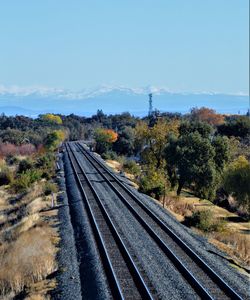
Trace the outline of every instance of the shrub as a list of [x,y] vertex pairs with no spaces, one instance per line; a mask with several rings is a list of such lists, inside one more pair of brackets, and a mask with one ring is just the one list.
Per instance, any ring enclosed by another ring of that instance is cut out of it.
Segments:
[[5,160],[8,165],[14,165],[18,163],[19,161],[17,157],[12,155],[8,155],[5,159]]
[[26,173],[30,178],[31,183],[33,183],[41,179],[42,175],[42,171],[38,169],[34,169],[32,170],[28,170]]
[[192,204],[180,201],[179,197],[177,196],[167,196],[164,203],[170,210],[177,214],[184,216],[190,215],[192,212],[194,208],[194,207]]
[[[34,145],[29,143],[27,144],[23,144],[19,146],[15,145],[15,144],[11,137],[7,137],[9,138],[5,139],[9,142],[1,143],[0,144],[0,155],[4,156],[13,155],[11,156],[18,155],[30,155],[36,152],[36,149]],[[19,142],[16,144],[18,144],[22,142],[22,137]],[[14,143],[12,143],[8,141],[12,141]]]
[[27,144],[23,144],[20,146],[19,147],[19,154],[22,155],[30,155],[36,152],[36,149],[34,145],[29,143]]
[[55,164],[55,157],[53,153],[47,153],[37,158],[35,163],[35,167],[41,169],[42,171],[42,178],[49,179],[54,176],[55,170],[54,166]]
[[18,154],[17,146],[13,145],[15,144],[7,143],[0,143],[0,155],[3,156],[13,155]]
[[10,170],[9,168],[4,167],[0,172],[0,186],[5,185],[7,185],[11,183],[13,179],[13,174]]
[[22,173],[14,180],[12,186],[15,192],[26,192],[28,188],[29,188],[31,184],[29,175],[25,173]]
[[117,160],[118,156],[117,155],[114,151],[108,151],[106,152],[101,155],[103,159],[108,160]]
[[23,159],[25,160],[21,160],[19,164],[17,173],[21,173],[26,172],[26,171],[31,169],[32,167],[32,163],[30,159]]
[[224,179],[223,186],[224,184],[224,189],[235,198],[239,207],[242,206],[250,216],[250,187],[249,183],[250,179],[250,164],[247,159],[243,156],[239,156],[235,161],[230,164],[228,168],[224,174]]
[[194,227],[199,229],[205,232],[222,231],[224,230],[225,226],[225,222],[221,220],[217,219],[214,218],[214,213],[210,210],[203,210],[201,211],[196,211],[190,216],[186,216],[184,222],[184,224],[190,227]]
[[162,195],[164,195],[166,180],[164,176],[164,173],[160,171],[152,169],[149,169],[141,176],[139,184],[139,191],[156,198],[158,201]]
[[40,170],[28,170],[28,171],[21,173],[14,181],[12,185],[12,186],[16,192],[25,192],[31,185],[31,184],[40,179],[41,179],[42,173],[42,171]]
[[55,158],[53,154],[51,153],[47,153],[43,155],[39,157],[38,157],[35,163],[35,166],[39,168],[46,169],[52,169],[54,168],[54,164]]
[[44,193],[45,195],[49,195],[53,193],[55,193],[59,190],[58,189],[57,185],[53,183],[47,182],[44,187]]
[[136,176],[138,176],[140,174],[141,170],[139,165],[133,160],[128,160],[124,162],[123,167],[124,171],[132,174]]

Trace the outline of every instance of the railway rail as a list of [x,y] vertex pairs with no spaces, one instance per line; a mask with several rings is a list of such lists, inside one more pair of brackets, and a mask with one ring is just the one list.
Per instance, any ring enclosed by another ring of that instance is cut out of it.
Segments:
[[[98,159],[80,143],[74,143],[75,147],[101,176],[137,220],[141,224],[158,246],[167,256],[173,263],[178,270],[202,299],[242,299],[240,295],[227,284],[213,269],[178,236],[152,211],[128,188],[125,184]],[[83,168],[79,165],[81,172],[84,172]],[[66,146],[68,150],[70,146]],[[77,161],[76,155],[74,158]]]
[[112,294],[115,299],[153,299],[153,296],[139,272],[130,254],[117,230],[114,225],[106,209],[102,203],[92,184],[88,178],[85,172],[79,163],[73,150],[70,144],[66,144],[66,148],[70,162],[79,186],[88,214],[96,240],[101,258],[103,262]]

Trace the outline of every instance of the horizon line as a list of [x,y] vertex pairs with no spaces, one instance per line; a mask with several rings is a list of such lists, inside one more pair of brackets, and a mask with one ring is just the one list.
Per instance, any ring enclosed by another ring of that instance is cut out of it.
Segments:
[[249,92],[247,93],[241,91],[235,92],[208,91],[207,90],[193,91],[173,90],[165,86],[148,85],[137,87],[133,87],[122,85],[101,84],[91,88],[73,89],[62,88],[45,86],[41,85],[24,86],[16,85],[10,85],[0,84],[0,95],[11,94],[15,96],[28,96],[34,94],[38,94],[42,96],[54,95],[58,95],[65,98],[74,97],[87,97],[85,98],[91,97],[96,93],[104,94],[115,90],[126,91],[132,92],[136,94],[143,94],[152,93],[156,95],[164,93],[175,94],[181,94],[186,95],[190,94],[217,95],[242,96],[249,97]]

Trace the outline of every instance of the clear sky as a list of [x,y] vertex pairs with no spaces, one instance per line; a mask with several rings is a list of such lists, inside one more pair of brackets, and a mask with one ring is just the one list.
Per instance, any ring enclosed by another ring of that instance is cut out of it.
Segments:
[[105,84],[135,87],[151,85],[167,87],[175,91],[215,91],[229,93],[249,93],[249,0],[243,0],[54,0],[0,0],[0,84],[7,85],[30,86],[36,85],[77,90]]

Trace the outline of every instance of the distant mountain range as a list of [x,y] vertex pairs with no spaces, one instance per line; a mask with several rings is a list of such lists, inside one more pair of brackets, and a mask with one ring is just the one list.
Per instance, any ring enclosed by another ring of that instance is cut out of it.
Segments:
[[228,114],[244,114],[248,111],[249,95],[237,94],[232,94],[210,93],[205,92],[201,93],[182,93],[172,92],[164,88],[160,88],[150,87],[134,89],[122,87],[115,87],[103,86],[99,88],[91,90],[85,90],[78,92],[73,92],[68,90],[44,88],[21,88],[15,87],[7,88],[0,85],[0,113],[4,113],[7,115],[13,115],[20,114],[32,117],[48,112],[55,113],[68,114],[72,113],[85,116],[89,116],[96,113],[97,109],[102,109],[105,114],[112,114],[124,112],[129,112],[134,115],[143,116],[147,114],[148,110],[148,93],[153,92],[153,108],[165,112],[177,112],[184,113],[189,112],[192,107],[209,107],[214,109],[218,112]]

